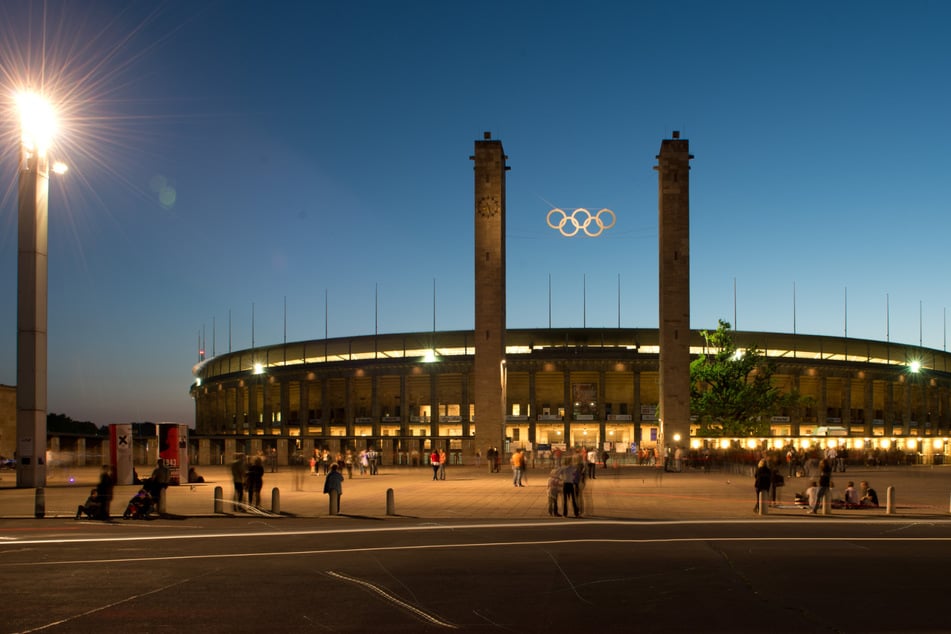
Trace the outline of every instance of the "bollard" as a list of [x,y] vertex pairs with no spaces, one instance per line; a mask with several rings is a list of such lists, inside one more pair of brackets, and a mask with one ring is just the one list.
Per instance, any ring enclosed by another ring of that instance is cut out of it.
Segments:
[[166,513],[167,496],[165,487],[160,487],[158,492],[157,509],[159,515],[165,515]]
[[218,514],[223,512],[223,489],[220,485],[214,488],[214,513]]
[[44,518],[45,514],[45,489],[41,487],[35,490],[35,518],[40,519]]
[[768,491],[759,491],[757,503],[759,515],[764,515],[768,514],[768,502],[767,498],[768,494]]
[[824,497],[823,495],[821,514],[826,515],[831,515],[831,491],[828,491]]
[[271,512],[274,514],[280,514],[281,510],[280,509],[281,505],[280,500],[280,493],[279,488],[275,487],[272,489]]
[[886,514],[894,514],[894,486],[889,486],[886,490]]
[[338,515],[339,511],[339,495],[337,489],[331,489],[329,492],[329,515],[333,516]]
[[388,488],[386,492],[386,516],[395,515],[395,507],[394,492],[392,488]]

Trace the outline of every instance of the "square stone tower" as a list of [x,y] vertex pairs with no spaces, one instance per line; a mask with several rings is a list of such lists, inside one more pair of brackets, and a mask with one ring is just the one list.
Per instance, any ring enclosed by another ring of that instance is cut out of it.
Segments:
[[475,342],[474,369],[475,437],[476,449],[484,454],[490,446],[504,451],[505,410],[505,336],[506,332],[505,187],[506,158],[500,141],[491,139],[491,133],[485,132],[483,140],[475,142],[474,167],[474,208]]
[[661,456],[669,448],[672,452],[678,446],[688,447],[690,426],[690,384],[689,380],[690,342],[689,191],[689,162],[693,157],[689,152],[689,144],[675,131],[672,139],[663,140],[657,160],[659,191],[659,338],[660,345],[659,412],[660,431],[658,441]]

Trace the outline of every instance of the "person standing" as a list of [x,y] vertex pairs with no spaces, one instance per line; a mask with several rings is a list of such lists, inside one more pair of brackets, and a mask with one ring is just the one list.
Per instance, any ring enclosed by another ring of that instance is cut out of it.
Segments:
[[759,512],[760,508],[760,499],[768,494],[772,485],[772,472],[768,466],[765,459],[761,459],[758,464],[754,474],[754,484],[755,498],[754,513]]
[[820,473],[818,483],[818,489],[815,504],[809,513],[816,514],[824,499],[828,495],[831,484],[831,464],[824,459],[819,462],[819,469]]
[[169,485],[170,477],[170,472],[163,459],[159,458],[153,471],[149,479],[144,483],[145,487],[157,508],[160,506],[160,501],[165,491]]
[[559,475],[562,482],[563,504],[564,517],[568,517],[568,502],[571,501],[575,517],[580,517],[580,512],[577,495],[578,491],[579,470],[583,467],[580,464],[576,465],[569,462],[559,470]]
[[489,447],[486,452],[486,455],[489,472],[491,473],[496,471],[495,466],[496,462],[496,458],[497,452],[494,447]]
[[440,459],[439,450],[433,449],[430,456],[430,464],[433,469],[433,476],[432,480],[435,481],[439,479],[438,477],[440,466]]
[[272,447],[269,451],[268,456],[268,461],[270,472],[273,473],[277,472],[277,452],[276,448]]
[[342,490],[343,476],[339,468],[337,463],[333,463],[324,484],[323,492],[328,495],[336,491],[337,503],[335,508],[333,504],[333,496],[331,496],[331,514],[339,513],[340,499],[342,496]]
[[239,504],[243,502],[244,494],[244,483],[246,479],[247,465],[243,455],[237,453],[234,460],[231,464],[231,468],[234,490],[234,501],[233,508],[240,511]]
[[525,457],[522,449],[520,448],[514,452],[511,459],[511,463],[513,470],[513,485],[516,487],[523,487],[522,478],[525,466]]
[[375,448],[376,447],[370,447],[368,451],[369,469],[370,475],[374,476],[378,474],[379,454]]
[[593,479],[596,478],[596,468],[598,457],[597,451],[593,446],[586,454],[587,469],[587,473],[588,477]]
[[439,469],[438,471],[440,480],[445,480],[446,478],[447,455],[444,449],[439,449]]
[[108,465],[103,465],[101,469],[99,482],[96,487],[96,498],[99,502],[98,514],[98,518],[104,521],[110,521],[110,506],[113,496],[115,482],[112,473],[112,468]]
[[255,457],[253,464],[247,469],[247,489],[249,505],[260,508],[261,500],[261,491],[263,487],[263,481],[264,469],[263,460],[259,457]]

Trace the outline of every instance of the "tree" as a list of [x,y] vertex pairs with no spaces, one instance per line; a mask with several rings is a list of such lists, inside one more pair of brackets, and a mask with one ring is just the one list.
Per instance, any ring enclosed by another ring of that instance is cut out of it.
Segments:
[[785,395],[770,383],[774,368],[754,345],[741,350],[737,348],[730,323],[718,319],[718,328],[715,332],[701,331],[708,347],[716,351],[712,355],[702,354],[690,364],[691,394],[691,412],[700,426],[698,436],[768,436],[770,431],[769,417],[782,406],[799,401],[796,394]]

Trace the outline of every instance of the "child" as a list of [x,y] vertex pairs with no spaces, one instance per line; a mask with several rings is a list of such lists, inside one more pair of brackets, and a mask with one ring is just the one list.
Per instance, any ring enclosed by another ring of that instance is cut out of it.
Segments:
[[[548,503],[548,511],[550,516],[560,516],[558,509],[558,496],[562,488],[562,483],[558,469],[552,469],[547,483]],[[565,515],[567,515],[567,509],[565,509]]]

